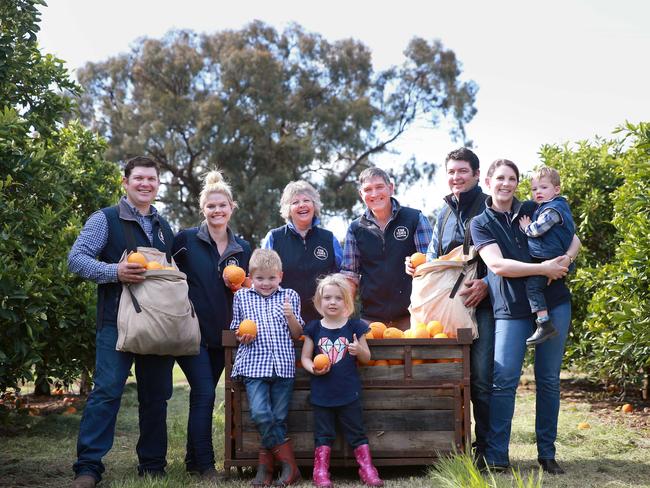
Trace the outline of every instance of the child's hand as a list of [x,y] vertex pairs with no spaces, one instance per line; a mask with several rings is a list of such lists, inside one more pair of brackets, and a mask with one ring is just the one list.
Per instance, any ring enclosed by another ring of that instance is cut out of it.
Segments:
[[315,369],[317,368],[312,367],[312,373],[317,376],[324,375],[328,373],[330,371],[331,367],[331,363],[328,363],[325,367],[319,370]]
[[296,319],[293,310],[289,301],[289,296],[287,295],[286,294],[285,299],[283,306],[283,310],[284,316],[288,319]]
[[359,351],[360,346],[355,333],[353,333],[353,342],[348,345],[348,353],[352,356],[357,356]]
[[522,216],[519,220],[519,225],[522,231],[526,231],[524,230],[530,225],[531,221],[530,217],[526,216]]
[[237,335],[237,337],[240,343],[245,345],[249,344],[254,340],[256,336],[249,334],[242,334],[241,336]]

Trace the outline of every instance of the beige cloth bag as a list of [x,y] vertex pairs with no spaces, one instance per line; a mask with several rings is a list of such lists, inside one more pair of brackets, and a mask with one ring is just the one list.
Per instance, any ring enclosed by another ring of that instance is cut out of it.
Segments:
[[469,308],[464,305],[462,297],[457,293],[462,290],[463,283],[476,278],[478,256],[473,246],[467,246],[466,254],[463,253],[463,245],[460,245],[447,254],[434,261],[424,263],[417,267],[413,280],[410,307],[411,325],[437,320],[443,325],[445,333],[455,338],[457,328],[471,328],[473,339],[478,338],[478,333],[474,308]]
[[[117,318],[118,338],[116,350],[140,354],[167,355],[177,356],[196,355],[199,351],[201,336],[198,320],[188,296],[188,286],[185,273],[176,270],[148,270],[144,273],[146,278],[142,283],[123,285]],[[151,247],[138,247],[137,251],[145,256],[148,261],[156,261],[164,266],[168,266],[165,253]],[[126,260],[127,256],[126,251],[119,262]],[[172,259],[171,265],[175,267]]]

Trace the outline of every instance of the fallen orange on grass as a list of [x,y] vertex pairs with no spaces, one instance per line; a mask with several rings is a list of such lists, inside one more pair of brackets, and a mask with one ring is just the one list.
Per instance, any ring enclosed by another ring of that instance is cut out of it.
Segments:
[[313,360],[314,369],[317,370],[321,370],[327,367],[330,363],[329,357],[325,354],[320,354],[316,355]]
[[589,429],[591,428],[589,423],[585,422],[580,422],[577,427],[581,430]]
[[251,336],[256,336],[257,332],[257,327],[255,321],[248,319],[244,319],[240,324],[237,332],[239,336],[246,334],[253,335]]
[[416,252],[412,254],[410,258],[411,264],[414,267],[412,268],[416,268],[420,265],[426,262],[426,255],[420,252]]
[[633,405],[629,404],[624,404],[621,409],[622,412],[625,413],[630,413],[634,411],[634,409]]

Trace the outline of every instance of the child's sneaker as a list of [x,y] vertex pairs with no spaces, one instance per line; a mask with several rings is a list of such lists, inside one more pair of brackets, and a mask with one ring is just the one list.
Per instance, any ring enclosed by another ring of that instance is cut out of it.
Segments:
[[553,325],[549,317],[547,315],[546,320],[541,321],[538,319],[536,320],[537,328],[533,335],[526,340],[526,344],[529,346],[534,346],[542,343],[549,339],[558,335],[558,331]]

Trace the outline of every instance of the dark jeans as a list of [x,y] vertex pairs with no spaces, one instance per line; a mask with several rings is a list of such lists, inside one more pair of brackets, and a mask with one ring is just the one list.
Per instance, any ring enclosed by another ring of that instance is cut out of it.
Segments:
[[195,356],[185,356],[176,358],[190,385],[190,404],[188,420],[185,463],[188,471],[202,472],[209,468],[214,467],[215,461],[212,440],[212,422],[215,397],[215,389],[224,368],[224,348],[208,348],[202,345],[199,354]]
[[269,449],[284,443],[287,437],[287,419],[290,401],[293,391],[294,378],[285,378],[274,376],[261,378],[244,377],[243,381],[246,388],[251,417],[256,426],[261,437],[261,443],[264,448]]
[[116,351],[117,331],[115,324],[105,324],[96,332],[96,361],[93,390],[89,396],[81,419],[77,447],[77,460],[72,467],[77,475],[88,474],[99,480],[105,469],[102,460],[111,448],[113,444],[116,420],[124,388],[131,366],[135,361],[135,369],[139,407],[139,428],[140,434],[136,449],[139,461],[138,468],[139,474],[163,472],[166,465],[167,437],[166,419],[167,403],[172,394],[172,372],[174,359],[170,356],[140,355]]
[[490,402],[493,380],[495,336],[495,322],[492,307],[480,307],[475,309],[479,337],[472,343],[470,351],[471,379],[471,396],[475,425],[475,447],[478,452],[484,453],[487,447],[487,436],[489,432]]
[[363,412],[362,405],[360,400],[356,400],[351,403],[342,406],[330,407],[325,407],[312,405],[314,417],[314,435],[315,447],[319,447],[325,445],[331,447],[336,439],[336,421],[338,419],[347,442],[352,448],[356,448],[361,445],[368,444],[368,440],[363,423]]
[[531,276],[526,278],[526,288],[527,296],[532,313],[536,313],[543,310],[547,310],[547,306],[544,294],[544,292],[547,286],[548,278],[544,276]]

